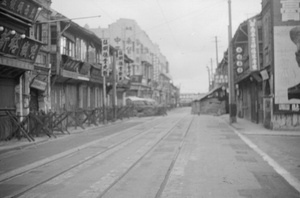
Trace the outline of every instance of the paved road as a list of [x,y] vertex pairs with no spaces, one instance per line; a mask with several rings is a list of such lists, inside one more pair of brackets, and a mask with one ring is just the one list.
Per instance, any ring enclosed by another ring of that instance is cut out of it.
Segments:
[[0,195],[4,197],[98,197],[138,197],[169,197],[173,198],[192,197],[220,197],[224,198],[247,197],[260,197],[264,198],[279,197],[300,197],[299,191],[299,172],[297,168],[299,149],[299,136],[266,135],[266,130],[259,131],[246,123],[230,127],[222,117],[207,116],[203,115],[199,116],[190,115],[190,109],[183,108],[169,112],[169,116],[159,117],[132,119],[117,123],[113,125],[93,129],[84,133],[69,136],[24,149],[0,153],[0,174]]

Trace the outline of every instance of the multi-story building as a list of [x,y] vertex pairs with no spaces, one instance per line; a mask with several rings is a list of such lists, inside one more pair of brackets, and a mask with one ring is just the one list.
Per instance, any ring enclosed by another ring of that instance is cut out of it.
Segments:
[[295,129],[299,130],[300,126],[300,57],[299,39],[300,31],[300,14],[299,16],[300,6],[300,0],[262,0],[262,35],[263,45],[262,49],[263,57],[263,61],[261,71],[263,91],[264,117],[266,121],[266,126],[276,129]]
[[[103,105],[103,87],[100,61],[102,49],[102,40],[90,31],[69,20],[69,19],[54,11],[52,11],[51,36],[51,58],[52,72],[51,85],[52,83],[51,92],[52,111],[59,112],[66,110],[89,109],[100,107]],[[109,52],[107,53],[111,55],[113,53]]]
[[[265,127],[277,130],[284,129],[299,130],[300,126],[300,61],[299,42],[300,28],[299,1],[283,0],[262,0],[262,13],[243,21],[235,33],[232,41],[233,45],[233,58],[235,97],[237,108],[237,116],[265,126]],[[218,75],[227,75],[228,63],[226,53],[223,59],[216,71]],[[216,86],[215,91],[219,91]]]
[[149,37],[138,25],[134,20],[128,19],[119,19],[114,23],[110,24],[108,28],[101,28],[91,29],[95,34],[101,38],[109,38],[110,44],[114,47],[123,51],[133,62],[129,65],[128,72],[130,79],[130,88],[126,92],[126,96],[134,96],[154,99],[160,103],[170,103],[169,85],[172,79],[169,73],[169,66],[166,58],[160,51],[158,45],[153,43]]
[[[22,1],[9,1],[1,0],[0,3],[0,86],[0,110],[1,122],[1,136],[8,137],[13,130],[9,123],[4,121],[6,115],[9,112],[20,117],[21,120],[28,115],[30,110],[45,110],[43,102],[47,98],[48,84],[48,67],[47,50],[48,26],[40,26],[37,22],[49,19],[48,4],[46,0],[44,5],[34,0]],[[33,106],[33,101],[40,102],[40,107]]]

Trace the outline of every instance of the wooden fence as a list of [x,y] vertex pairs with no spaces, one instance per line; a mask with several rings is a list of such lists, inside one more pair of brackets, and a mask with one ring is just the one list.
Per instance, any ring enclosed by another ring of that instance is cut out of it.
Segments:
[[[71,111],[63,110],[62,113],[50,112],[46,114],[38,112],[32,112],[27,115],[22,117],[16,115],[11,111],[4,111],[5,115],[0,117],[0,141],[13,139],[14,138],[20,139],[24,137],[28,139],[28,141],[35,141],[34,137],[37,137],[42,135],[46,135],[50,137],[56,137],[54,131],[60,132],[64,134],[66,133],[70,134],[69,130],[71,126],[76,129],[79,127],[83,129],[92,125],[98,126],[96,125],[114,120],[113,112],[114,112],[112,107],[106,107],[106,119],[104,119],[104,108],[88,109],[80,109]],[[123,106],[121,107],[116,107],[116,118],[119,119],[128,118],[132,116],[133,106]]]

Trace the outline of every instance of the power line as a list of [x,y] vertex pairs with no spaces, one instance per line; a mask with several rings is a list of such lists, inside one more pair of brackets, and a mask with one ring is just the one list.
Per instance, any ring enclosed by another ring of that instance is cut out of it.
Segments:
[[170,26],[170,24],[167,19],[163,10],[159,2],[159,0],[156,0],[158,6],[161,12],[168,27],[174,40],[177,47],[181,52],[182,53],[183,53],[180,46],[179,45],[176,38],[175,37],[173,32]]

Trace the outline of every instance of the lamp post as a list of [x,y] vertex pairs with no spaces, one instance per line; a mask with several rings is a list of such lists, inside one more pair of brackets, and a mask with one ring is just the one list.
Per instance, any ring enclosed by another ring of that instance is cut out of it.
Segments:
[[228,0],[229,19],[228,36],[229,43],[228,50],[228,73],[229,81],[228,79],[229,85],[229,120],[230,124],[238,122],[237,121],[236,115],[237,109],[235,98],[234,79],[233,61],[232,42],[232,27],[231,8],[231,0]]

